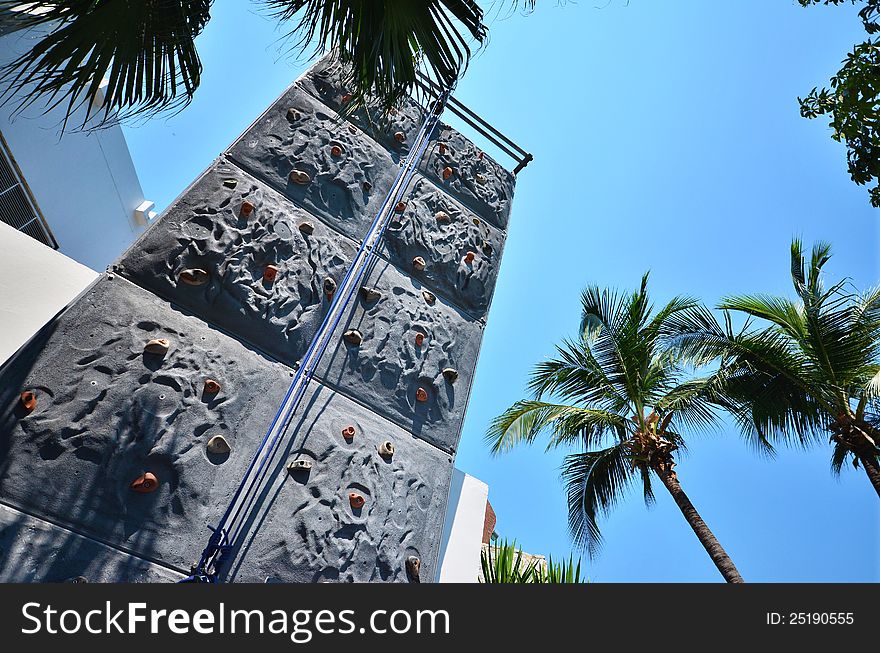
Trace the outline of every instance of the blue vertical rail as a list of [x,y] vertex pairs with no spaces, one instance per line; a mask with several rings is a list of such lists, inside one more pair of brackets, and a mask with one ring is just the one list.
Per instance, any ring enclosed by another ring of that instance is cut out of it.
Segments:
[[367,269],[376,257],[376,248],[384,234],[395,206],[401,199],[427,147],[429,140],[450,97],[452,88],[438,94],[390,190],[372,223],[331,303],[329,310],[296,371],[294,378],[236,491],[216,527],[209,526],[212,534],[192,574],[181,582],[218,582],[224,565],[232,558],[238,541],[270,467],[269,463],[290,425],[293,414],[299,405],[335,330],[349,306],[353,296],[357,293]]

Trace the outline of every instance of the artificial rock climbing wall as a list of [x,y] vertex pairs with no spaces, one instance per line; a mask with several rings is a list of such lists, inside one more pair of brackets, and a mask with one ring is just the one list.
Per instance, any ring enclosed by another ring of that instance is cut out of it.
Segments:
[[[338,64],[326,57],[294,84],[189,188],[107,273],[0,369],[0,581],[171,581],[188,574],[246,469],[365,234],[387,194],[424,116],[416,101],[399,108],[388,124],[376,125],[362,109],[343,122],[336,112],[346,100]],[[412,558],[420,560],[419,581],[434,580],[452,468],[504,242],[514,184],[513,176],[453,129],[441,125],[392,220],[376,261],[339,327],[276,455],[225,579],[254,582],[413,581]]]

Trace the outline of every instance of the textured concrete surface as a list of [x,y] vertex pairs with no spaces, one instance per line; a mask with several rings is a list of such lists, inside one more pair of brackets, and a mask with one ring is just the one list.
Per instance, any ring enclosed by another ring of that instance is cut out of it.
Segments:
[[[303,356],[332,301],[325,292],[325,281],[341,282],[358,246],[231,164],[221,160],[184,193],[133,247],[120,259],[116,269],[137,284],[179,304],[213,324],[291,365]],[[181,271],[194,268],[204,269],[211,276],[205,284],[193,287],[180,279]],[[263,280],[265,265],[274,263],[280,269],[273,283]],[[249,202],[255,207],[247,219],[241,215],[242,202]],[[308,222],[313,233],[303,233],[299,227]]]
[[[507,228],[516,177],[456,130],[441,122],[439,130],[432,135],[425,158],[420,165],[420,170],[446,191],[502,229]],[[422,124],[424,108],[412,98],[407,98],[390,116],[383,116],[373,107],[362,108],[350,113],[349,119],[361,129],[387,148],[395,160],[399,160],[409,152],[408,144],[413,142]],[[343,67],[330,57],[325,57],[304,75],[299,83],[302,88],[335,111],[343,111],[342,98],[346,92],[339,82],[343,77]],[[444,169],[451,168],[452,175],[444,179]],[[400,142],[394,137],[399,131],[404,137]]]
[[[429,149],[420,169],[443,189],[500,228],[507,229],[515,182],[514,176],[457,131],[443,124],[437,138],[438,146]],[[451,176],[445,180],[444,172],[447,168],[452,171]],[[441,142],[446,148],[438,147]]]
[[[421,175],[417,175],[413,180],[407,195],[405,211],[390,223],[383,240],[382,253],[399,267],[477,317],[485,316],[494,292],[505,238],[505,233],[462,206]],[[422,272],[411,267],[414,257],[422,257],[428,265]],[[475,255],[472,261],[467,260],[469,251]]]
[[175,582],[184,576],[164,567],[112,548],[94,540],[0,504],[0,583],[48,582],[117,582],[121,579],[131,582]]
[[[218,519],[290,382],[290,371],[218,332],[196,318],[182,314],[154,296],[119,278],[101,281],[0,370],[0,501],[43,516],[97,539],[186,571],[201,551],[209,533],[205,525]],[[141,495],[128,489],[131,482],[147,471],[157,475],[159,490]],[[216,434],[222,434],[233,447],[228,457],[208,454],[204,445]],[[171,345],[166,356],[144,353],[144,345],[153,338],[169,338]],[[26,389],[37,393],[37,408],[29,414],[22,412],[18,394]],[[206,377],[220,382],[221,390],[212,396],[202,390]]]
[[[229,155],[245,168],[295,202],[343,233],[359,241],[369,228],[395,178],[398,168],[386,151],[352,125],[341,121],[336,114],[294,85],[229,148]],[[304,184],[295,183],[288,178],[292,170],[305,172],[311,181]],[[339,157],[333,154],[333,145],[342,149]]]
[[[378,289],[382,296],[372,303],[361,299],[352,307],[334,335],[335,348],[328,348],[319,366],[317,376],[427,441],[447,451],[456,449],[482,335],[482,323],[468,316],[438,297],[432,302],[422,293],[431,291],[416,280],[402,274],[387,262],[380,260],[370,274],[366,285]],[[363,337],[359,345],[350,344],[343,336],[348,330],[358,330]],[[459,377],[453,382],[448,381],[441,372],[447,368],[456,368]],[[420,388],[426,392],[426,401],[417,401],[417,394]],[[419,333],[424,337],[420,346],[416,340]]]
[[[390,116],[383,116],[376,106],[360,107],[353,111],[342,100],[347,92],[343,84],[344,71],[343,66],[329,54],[320,60],[297,82],[304,90],[330,108],[339,113],[349,112],[347,118],[361,130],[386,148],[395,161],[401,160],[408,154],[410,145],[415,139],[424,121],[424,107],[414,100],[403,102]],[[400,141],[394,136],[399,132],[404,135]]]
[[[267,488],[261,508],[255,511],[247,542],[230,574],[235,581],[301,581],[408,582],[404,564],[409,555],[421,558],[420,582],[433,582],[452,468],[451,458],[352,401],[314,382],[293,421],[292,437],[275,459],[272,484]],[[292,460],[306,460],[314,465],[308,473],[288,474],[285,466]],[[365,497],[364,507],[353,510],[348,495],[353,492]],[[378,446],[387,440],[394,445],[393,457],[380,456]],[[348,441],[341,432],[349,426],[354,427],[354,436]]]

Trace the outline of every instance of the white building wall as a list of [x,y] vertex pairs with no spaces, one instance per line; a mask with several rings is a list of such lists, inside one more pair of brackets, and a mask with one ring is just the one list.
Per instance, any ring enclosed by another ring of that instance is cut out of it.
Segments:
[[[35,105],[20,115],[13,115],[16,104],[12,101],[0,107],[0,130],[62,252],[92,269],[103,270],[133,241],[144,227],[135,220],[135,209],[144,202],[143,192],[121,128],[115,126],[89,132],[75,130],[89,109],[84,106],[80,108],[62,138],[60,132],[65,111],[61,106],[44,115],[41,105]],[[28,32],[19,31],[0,37],[0,66],[31,47],[34,37]]]
[[441,542],[438,581],[442,583],[477,583],[480,567],[481,547],[489,488],[485,483],[455,468],[453,474],[447,510],[447,515]]
[[0,366],[55,315],[66,306],[97,277],[97,273],[8,225],[0,223]]

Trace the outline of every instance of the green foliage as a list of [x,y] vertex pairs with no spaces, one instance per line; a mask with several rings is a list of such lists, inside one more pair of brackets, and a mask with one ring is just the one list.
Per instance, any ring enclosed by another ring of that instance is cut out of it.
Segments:
[[484,548],[481,554],[481,564],[483,575],[481,582],[492,584],[504,583],[523,584],[535,584],[582,583],[586,582],[581,575],[581,563],[579,558],[576,563],[571,555],[567,562],[555,563],[551,558],[545,566],[539,564],[536,559],[527,564],[523,558],[523,552],[516,547],[516,541],[509,543],[505,540],[501,544]]
[[[880,133],[878,129],[877,115],[880,108],[880,39],[869,39],[855,47],[843,62],[843,66],[830,81],[830,88],[814,88],[805,98],[798,98],[802,117],[812,119],[826,115],[830,117],[829,124],[833,131],[832,138],[847,145],[848,170],[852,179],[856,184],[865,185],[876,179],[880,180]],[[880,31],[880,0],[868,0],[859,13],[868,34],[874,34]],[[802,6],[818,4],[855,4],[864,0],[798,0]],[[869,190],[870,199],[873,207],[880,207],[880,182]]]
[[[716,377],[692,378],[690,367],[670,354],[667,343],[678,315],[699,307],[695,300],[679,296],[655,312],[648,296],[646,274],[637,290],[627,295],[591,286],[582,294],[582,337],[557,347],[557,357],[537,364],[529,383],[534,399],[518,401],[493,421],[485,437],[494,454],[504,452],[522,444],[531,444],[542,434],[547,436],[547,447],[581,447],[583,451],[566,455],[561,471],[568,498],[568,524],[574,542],[594,555],[602,542],[597,518],[606,515],[624,497],[635,479],[639,480],[646,503],[654,501],[650,475],[660,465],[671,463],[671,452],[686,448],[679,429],[705,429],[716,422]],[[543,400],[550,395],[558,401]]]
[[[3,68],[4,102],[14,98],[19,110],[39,100],[48,102],[48,108],[65,105],[68,120],[75,108],[90,104],[103,77],[111,80],[100,108],[105,118],[123,118],[183,109],[191,100],[200,83],[202,66],[194,42],[209,20],[211,10],[221,6],[210,0],[0,0],[0,28],[37,28],[42,31],[31,50]],[[472,53],[468,42],[485,43],[488,33],[482,8],[470,0],[258,0],[274,18],[293,24],[290,35],[296,35],[295,50],[320,54],[332,49],[352,68],[347,82],[355,108],[373,96],[383,110],[391,107],[415,87],[417,70],[422,68],[445,88],[453,84],[464,71]],[[533,9],[535,0],[525,0],[523,8]]]
[[726,298],[720,305],[721,310],[739,312],[763,325],[754,328],[749,321],[739,333],[717,323],[708,311],[691,311],[680,315],[675,326],[678,333],[672,340],[680,355],[700,364],[721,360],[717,400],[735,416],[746,437],[768,450],[775,442],[808,446],[832,436],[832,470],[838,473],[846,459],[857,454],[877,457],[878,449],[873,445],[880,388],[880,288],[861,294],[850,289],[848,280],[826,288],[823,283],[823,270],[830,258],[830,246],[821,242],[814,246],[808,261],[800,241],[794,240],[791,247],[791,277],[797,300],[764,295],[749,295]]

